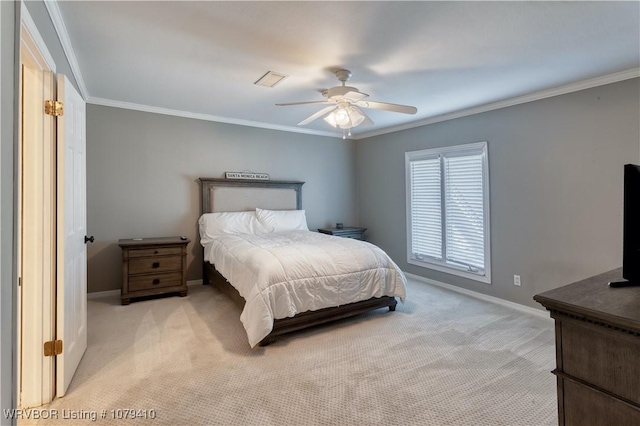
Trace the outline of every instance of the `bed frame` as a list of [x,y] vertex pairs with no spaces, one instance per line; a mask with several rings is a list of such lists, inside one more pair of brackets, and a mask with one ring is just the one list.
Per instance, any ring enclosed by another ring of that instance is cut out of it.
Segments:
[[[236,180],[213,178],[199,178],[201,185],[201,214],[224,211],[241,211],[252,210],[256,207],[270,209],[301,209],[302,204],[301,193],[304,182],[290,181],[270,181]],[[259,346],[265,346],[274,341],[275,337],[288,333],[328,322],[353,316],[383,307],[388,307],[390,311],[394,311],[397,303],[395,297],[385,296],[380,298],[374,298],[345,305],[300,313],[293,317],[274,320],[272,332],[260,342]],[[245,301],[231,284],[208,262],[203,257],[203,283],[213,285],[232,299],[239,307],[244,308]]]

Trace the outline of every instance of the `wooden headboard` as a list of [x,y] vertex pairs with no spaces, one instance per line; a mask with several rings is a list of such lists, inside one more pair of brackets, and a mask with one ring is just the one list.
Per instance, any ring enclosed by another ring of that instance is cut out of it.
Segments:
[[246,211],[260,208],[274,210],[289,210],[302,208],[302,186],[305,182],[295,181],[234,180],[218,178],[201,178],[201,214],[214,212],[237,211]]

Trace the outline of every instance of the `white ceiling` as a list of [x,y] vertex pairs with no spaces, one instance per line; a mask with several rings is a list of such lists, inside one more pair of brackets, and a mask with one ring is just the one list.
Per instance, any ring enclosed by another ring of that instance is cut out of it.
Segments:
[[[318,133],[339,135],[321,119],[299,130],[295,124],[321,108],[321,104],[276,108],[275,103],[324,99],[318,91],[339,84],[331,70],[347,67],[353,74],[349,84],[370,95],[370,100],[412,105],[419,109],[416,115],[367,110],[375,125],[353,129],[356,138],[422,123],[431,118],[577,82],[632,70],[632,76],[640,64],[640,2],[171,2],[135,2],[65,1],[57,2],[91,103],[125,105],[140,109],[171,109],[215,120]],[[270,69],[290,76],[273,89],[252,84]]]

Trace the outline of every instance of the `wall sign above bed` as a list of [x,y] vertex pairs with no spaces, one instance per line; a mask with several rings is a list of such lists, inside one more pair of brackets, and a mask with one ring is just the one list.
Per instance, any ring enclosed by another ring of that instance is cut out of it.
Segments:
[[268,174],[264,173],[242,172],[226,172],[225,175],[226,179],[232,179],[255,180],[269,180],[270,178]]

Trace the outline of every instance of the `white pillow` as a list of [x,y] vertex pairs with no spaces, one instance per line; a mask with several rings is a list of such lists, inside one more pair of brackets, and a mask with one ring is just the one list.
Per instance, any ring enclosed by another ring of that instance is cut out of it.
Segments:
[[207,213],[202,215],[198,220],[201,240],[201,244],[205,245],[209,243],[214,239],[223,235],[236,234],[258,234],[268,232],[257,219],[255,211],[245,211],[243,212],[229,212]]
[[298,230],[309,231],[306,220],[305,210],[265,210],[257,208],[256,211],[256,215],[258,220],[268,232],[280,232]]

